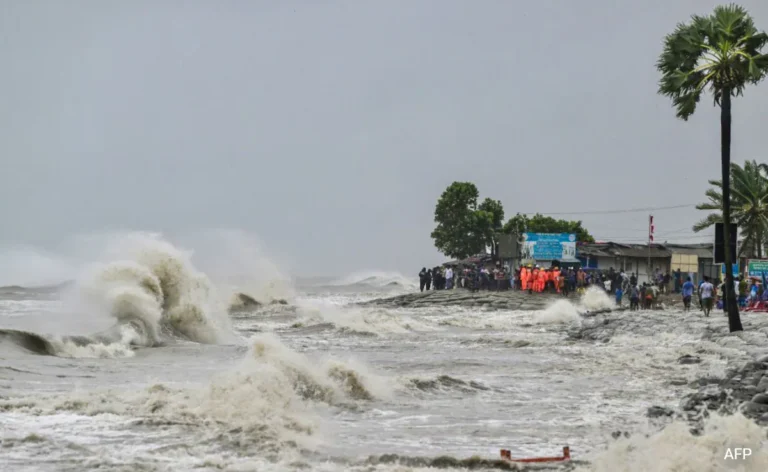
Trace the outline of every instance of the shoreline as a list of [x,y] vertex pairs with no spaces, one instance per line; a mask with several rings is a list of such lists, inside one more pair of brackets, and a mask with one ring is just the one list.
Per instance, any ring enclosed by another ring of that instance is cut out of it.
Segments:
[[[706,319],[695,306],[690,312],[669,311],[682,305],[680,294],[660,295],[663,308],[659,309],[631,312],[625,306],[582,313],[581,322],[568,328],[567,337],[574,342],[608,343],[615,336],[625,334],[648,336],[684,331],[699,339],[698,352],[719,352],[727,366],[723,376],[702,377],[690,383],[691,392],[682,396],[677,407],[673,410],[660,406],[649,406],[646,416],[652,419],[684,419],[697,431],[703,419],[713,413],[730,415],[738,412],[763,427],[768,427],[768,313],[743,313],[744,332],[729,333],[727,319],[719,310]],[[580,297],[564,297],[558,294],[531,294],[519,291],[491,291],[471,292],[459,289],[411,293],[361,302],[358,306],[397,308],[422,308],[448,306],[457,306],[486,310],[532,311],[545,309],[558,300],[568,300],[575,304]],[[698,364],[701,360],[696,356],[683,356],[676,361],[680,364]],[[640,321],[647,317],[653,317],[657,322],[651,330]]]

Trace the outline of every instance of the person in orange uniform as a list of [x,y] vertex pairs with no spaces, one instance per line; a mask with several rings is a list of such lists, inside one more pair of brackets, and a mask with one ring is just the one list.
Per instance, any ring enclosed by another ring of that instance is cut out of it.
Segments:
[[548,279],[549,275],[547,271],[543,270],[541,270],[539,274],[539,293],[543,292],[546,286],[546,283]]
[[536,265],[533,269],[532,273],[532,277],[530,289],[532,291],[538,291],[538,283],[540,270],[539,269]]
[[529,274],[528,269],[524,266],[522,266],[520,270],[520,274],[521,290],[527,290],[527,285],[529,278]]
[[553,270],[553,286],[556,292],[560,294],[561,280],[561,273],[558,267]]

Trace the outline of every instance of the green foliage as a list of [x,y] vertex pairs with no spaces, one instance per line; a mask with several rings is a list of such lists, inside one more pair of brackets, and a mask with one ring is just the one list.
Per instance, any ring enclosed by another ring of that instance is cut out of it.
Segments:
[[573,221],[557,219],[539,214],[537,214],[532,217],[518,213],[506,222],[501,232],[519,234],[526,232],[547,233],[574,233],[577,237],[577,241],[584,242],[594,242],[595,240],[583,226],[581,221]]
[[490,227],[495,231],[500,231],[502,228],[504,217],[504,211],[502,203],[500,201],[487,198],[480,204],[478,210],[481,211],[486,212],[490,220]]
[[484,252],[486,247],[490,245],[495,250],[497,243],[497,233],[501,230],[504,212],[501,202],[487,198],[478,206],[479,191],[473,183],[467,182],[453,182],[443,193],[437,203],[435,210],[435,221],[437,225],[430,235],[434,240],[436,248],[447,256],[460,259]]
[[686,120],[693,114],[704,90],[708,87],[713,96],[715,104],[719,105],[725,92],[733,96],[742,95],[746,84],[756,84],[768,74],[768,56],[761,51],[768,42],[768,35],[764,32],[759,32],[745,9],[737,5],[717,6],[712,15],[704,17],[694,15],[689,24],[678,24],[674,32],[665,37],[663,51],[657,63],[657,68],[662,74],[659,86],[659,93],[671,98],[679,118]]
[[[746,161],[743,167],[732,163],[730,176],[731,184],[731,220],[739,226],[743,238],[740,255],[744,254],[747,249],[758,257],[762,257],[762,251],[768,232],[768,166],[752,161]],[[716,211],[694,225],[693,230],[697,232],[710,227],[716,223],[722,222],[722,180],[712,180],[708,182],[714,187],[705,192],[708,202],[697,205],[696,209]]]

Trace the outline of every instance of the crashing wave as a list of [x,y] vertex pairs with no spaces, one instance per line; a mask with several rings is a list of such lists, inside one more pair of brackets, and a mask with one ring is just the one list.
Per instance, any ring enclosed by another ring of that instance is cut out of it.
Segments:
[[84,415],[114,414],[140,420],[144,425],[171,425],[199,429],[202,434],[210,435],[211,441],[241,441],[259,448],[270,447],[277,450],[291,443],[311,448],[318,439],[313,436],[319,422],[315,406],[343,407],[389,395],[386,382],[369,373],[365,366],[339,361],[316,361],[287,347],[275,335],[265,334],[252,338],[251,347],[240,363],[232,369],[215,376],[207,386],[181,388],[158,384],[135,391],[116,390],[98,391],[75,391],[65,394],[0,398],[0,411],[33,412],[37,415],[51,415],[63,412],[72,412]]
[[194,268],[188,255],[155,235],[132,234],[119,240],[112,250],[113,262],[95,265],[69,289],[75,313],[99,320],[106,314],[116,323],[111,329],[88,336],[46,336],[25,332],[4,332],[1,337],[35,353],[71,357],[123,357],[132,355],[132,346],[159,346],[169,339],[178,338],[201,343],[219,343],[233,340],[233,334],[225,305],[218,303],[212,286],[207,277]]

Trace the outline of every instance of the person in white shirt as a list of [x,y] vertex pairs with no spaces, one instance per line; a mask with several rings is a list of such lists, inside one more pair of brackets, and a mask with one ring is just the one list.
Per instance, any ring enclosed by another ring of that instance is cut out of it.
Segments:
[[713,284],[709,282],[709,277],[704,276],[704,283],[700,285],[699,290],[702,306],[705,316],[708,317],[710,313],[713,306],[714,297],[715,293],[715,288]]
[[453,269],[449,266],[446,270],[445,274],[446,282],[446,289],[453,289]]

